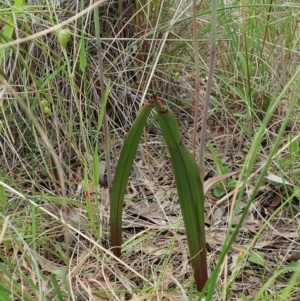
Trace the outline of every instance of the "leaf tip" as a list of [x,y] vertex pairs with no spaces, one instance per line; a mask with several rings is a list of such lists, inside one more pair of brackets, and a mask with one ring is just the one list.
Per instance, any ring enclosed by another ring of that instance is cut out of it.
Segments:
[[147,102],[146,100],[145,106],[150,106],[151,108],[154,104],[154,100],[148,100]]
[[153,94],[153,102],[154,102],[156,107],[159,109],[160,113],[166,113],[168,111],[163,104],[157,95]]

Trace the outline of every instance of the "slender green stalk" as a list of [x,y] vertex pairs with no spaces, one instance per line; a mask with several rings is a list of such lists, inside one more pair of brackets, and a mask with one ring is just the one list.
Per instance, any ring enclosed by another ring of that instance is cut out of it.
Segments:
[[[212,0],[211,5],[211,37],[210,60],[209,65],[208,78],[206,88],[206,92],[203,111],[202,120],[202,124],[200,141],[199,152],[199,166],[201,181],[202,184],[204,180],[204,165],[205,143],[206,131],[207,127],[208,113],[210,98],[211,91],[213,80],[213,71],[215,62],[216,52],[216,39],[217,17],[217,0]],[[195,115],[195,123],[198,120]],[[195,132],[195,126],[194,129]]]
[[252,94],[251,90],[252,90],[251,86],[250,77],[250,73],[249,68],[250,70],[249,63],[248,47],[247,36],[247,25],[246,23],[245,0],[243,0],[241,1],[242,5],[242,14],[243,34],[243,38],[245,53],[246,72],[248,89],[248,95],[246,96],[249,100],[250,110],[247,112],[249,112],[249,116],[251,119],[253,125],[253,109]]
[[[98,7],[96,7],[94,11],[95,27],[96,34],[97,50],[99,65],[100,78],[101,100],[104,101],[104,95],[105,91],[104,84],[104,70],[103,66],[102,49],[100,38],[100,24]],[[104,113],[103,119],[105,150],[105,154],[107,173],[107,180],[108,184],[109,196],[110,198],[112,186],[111,174],[110,153],[110,135],[109,131],[108,120],[105,108]]]
[[198,36],[197,15],[197,1],[193,0],[193,28],[194,50],[195,72],[195,97],[194,118],[193,136],[192,143],[192,149],[194,158],[196,158],[196,137],[198,125],[199,103],[200,81],[199,76],[200,78],[199,71],[199,63],[198,42]]

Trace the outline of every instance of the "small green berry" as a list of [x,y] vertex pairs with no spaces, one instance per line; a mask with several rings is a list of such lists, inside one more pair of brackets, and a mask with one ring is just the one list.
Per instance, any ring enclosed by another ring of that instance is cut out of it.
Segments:
[[43,109],[48,106],[48,101],[46,99],[42,99],[40,102],[40,105],[42,109]]
[[57,34],[58,43],[64,48],[66,48],[67,45],[70,40],[71,36],[71,31],[68,29],[60,29]]
[[47,116],[52,116],[53,115],[51,109],[49,107],[45,107],[43,110],[43,113]]

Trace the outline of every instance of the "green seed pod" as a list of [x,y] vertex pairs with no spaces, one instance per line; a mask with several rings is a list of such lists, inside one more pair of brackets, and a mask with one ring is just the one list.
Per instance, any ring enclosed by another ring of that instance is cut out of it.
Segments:
[[68,29],[60,29],[57,34],[57,39],[59,44],[64,48],[66,48],[67,45],[70,40],[71,36],[71,31]]
[[40,107],[41,105],[42,110],[46,107],[48,106],[48,101],[46,99],[42,99],[40,102]]
[[49,107],[45,107],[43,110],[43,113],[47,116],[52,116],[53,115],[51,109]]

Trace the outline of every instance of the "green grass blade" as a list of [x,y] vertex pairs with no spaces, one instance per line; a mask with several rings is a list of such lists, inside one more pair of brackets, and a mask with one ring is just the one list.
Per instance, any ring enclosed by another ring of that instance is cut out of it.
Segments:
[[83,187],[84,185],[85,199],[85,205],[86,209],[90,222],[90,224],[92,228],[95,233],[98,233],[97,228],[95,223],[94,214],[94,210],[92,202],[90,195],[90,191],[91,189],[89,181],[88,172],[88,166],[89,165],[85,164],[84,169],[84,182]]
[[61,301],[65,300],[64,299],[63,295],[60,289],[60,284],[59,286],[58,282],[56,278],[56,276],[53,272],[51,275],[52,284],[56,295],[58,300]]
[[[0,186],[0,202],[3,213],[4,215],[5,213],[5,207],[7,203],[7,197],[5,189],[1,184]],[[1,169],[0,172],[0,176],[2,180],[3,178],[3,174],[4,174]]]
[[189,250],[197,289],[201,291],[207,280],[206,244],[205,237],[204,212],[204,195],[198,167],[192,155],[182,141],[177,121],[169,111],[165,109],[159,99],[155,96],[155,107],[157,112],[159,125],[163,133],[164,138],[169,149],[171,157],[172,166],[174,174],[183,218],[186,231]]
[[122,211],[125,192],[128,180],[133,162],[137,149],[143,130],[145,124],[153,106],[153,103],[146,103],[139,113],[132,126],[125,140],[116,169],[115,174],[112,190],[111,196],[110,219],[110,228],[111,242],[112,250],[115,256],[120,257],[121,255],[121,242],[122,230],[121,226],[122,220]]
[[52,282],[57,296],[59,300],[65,300],[63,296],[63,291],[62,293],[60,285],[57,280],[58,277],[61,278],[66,290],[69,297],[73,296],[72,295],[69,283],[65,273],[59,270],[56,270],[52,272],[51,277]]
[[[11,300],[1,289],[0,287],[0,300],[5,301],[11,301]],[[1,288],[3,286],[1,285],[0,285]]]

